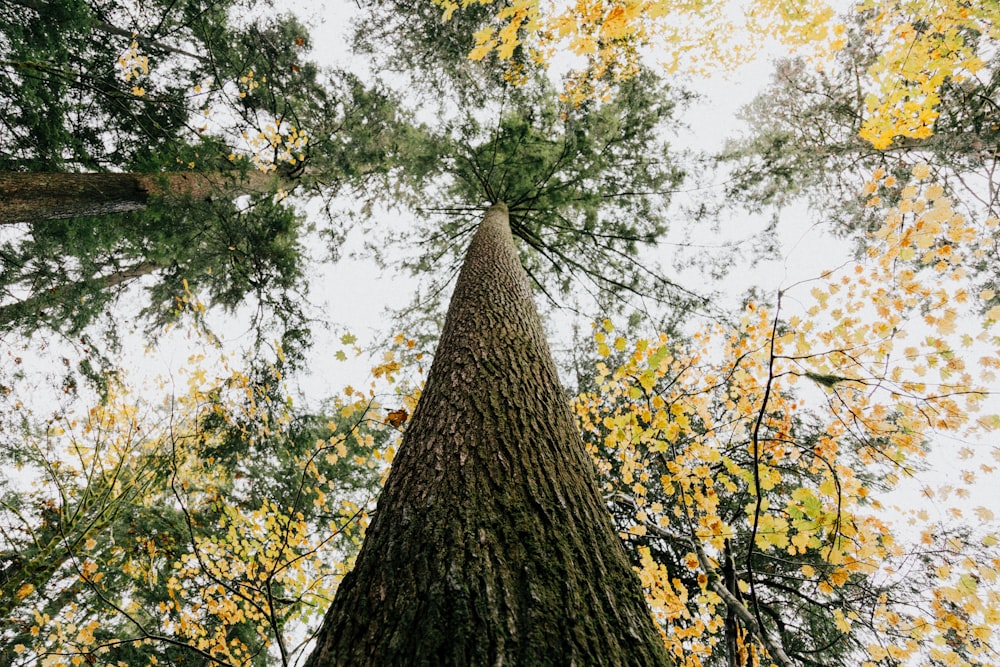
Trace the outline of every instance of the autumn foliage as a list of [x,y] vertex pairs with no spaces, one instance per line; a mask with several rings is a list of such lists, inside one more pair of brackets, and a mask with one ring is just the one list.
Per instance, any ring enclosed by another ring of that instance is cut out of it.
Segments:
[[[747,10],[737,2],[705,0],[674,2],[666,0],[579,0],[568,3],[545,3],[538,0],[429,0],[442,8],[444,20],[471,4],[495,6],[494,19],[475,33],[468,57],[476,61],[493,52],[515,72],[523,68],[522,60],[544,64],[571,53],[579,63],[567,81],[566,96],[574,102],[605,95],[613,83],[636,75],[642,62],[653,62],[671,71],[683,70],[705,72],[733,69],[757,56],[765,45],[775,42],[808,55],[821,67],[828,55],[845,45],[845,26],[836,16],[833,5],[825,0],[757,1]],[[896,137],[923,138],[932,133],[941,86],[949,79],[956,81],[982,74],[993,40],[997,39],[1000,9],[995,2],[868,0],[853,7],[880,42],[879,56],[864,85],[866,112],[862,136],[879,149],[889,146]]]
[[[291,637],[318,620],[361,543],[377,487],[394,453],[395,431],[388,431],[375,392],[347,388],[327,405],[327,414],[309,414],[295,407],[282,382],[283,355],[279,347],[270,366],[249,368],[222,351],[219,340],[195,324],[187,334],[196,349],[176,378],[162,379],[153,391],[136,389],[124,374],[110,381],[101,399],[87,410],[70,405],[52,414],[42,432],[27,430],[21,435],[19,473],[31,481],[27,489],[5,494],[2,517],[6,566],[3,572],[3,663],[12,665],[181,664],[194,660],[223,665],[286,664],[302,651],[301,639],[291,644]],[[5,397],[7,407],[33,421],[25,396],[10,388]],[[386,383],[392,405],[414,406],[415,397],[404,391],[397,396]],[[389,358],[374,371],[382,379],[400,365]],[[203,306],[193,297],[179,307],[197,313]]]
[[[750,664],[783,664],[775,650],[797,656],[824,651],[856,664],[992,665],[998,648],[1000,536],[990,502],[969,489],[984,476],[995,480],[1000,451],[985,438],[998,424],[996,414],[983,413],[1000,361],[995,324],[999,314],[992,291],[968,292],[968,265],[983,255],[982,235],[998,224],[994,217],[977,226],[955,212],[940,186],[923,180],[927,167],[918,164],[897,205],[886,210],[886,224],[872,235],[866,257],[782,291],[772,306],[748,302],[737,326],[710,326],[682,342],[665,337],[628,341],[606,320],[594,333],[601,361],[593,390],[578,397],[576,407],[625,539],[633,543],[649,599],[671,649],[685,665],[705,664],[722,649],[727,613],[743,613],[737,652]],[[978,498],[978,505],[937,514],[918,504],[900,508],[897,486],[920,478],[929,458],[937,465],[958,459],[964,463],[958,477],[939,488],[926,482],[917,489],[926,498]],[[885,184],[884,172],[874,174],[869,191]],[[970,528],[956,528],[952,520],[971,520]],[[735,557],[735,572],[724,571]]]
[[[861,240],[859,254],[840,266],[817,265],[815,276],[745,302],[738,312],[708,322],[693,316],[669,335],[601,319],[593,328],[594,364],[582,376],[573,408],[616,527],[626,544],[664,642],[679,665],[983,666],[1000,664],[1000,533],[994,492],[998,467],[996,373],[1000,363],[996,182],[988,176],[989,198],[958,200],[955,174],[912,163],[912,155],[858,183],[867,220],[879,221]],[[301,661],[339,583],[352,566],[381,483],[419,400],[424,361],[415,340],[398,335],[371,371],[371,382],[304,409],[285,382],[291,370],[279,343],[249,360],[228,355],[203,325],[205,306],[181,275],[172,312],[191,353],[176,376],[139,388],[123,370],[101,375],[99,392],[80,391],[70,375],[45,384],[22,367],[38,339],[7,344],[0,359],[0,426],[12,474],[0,487],[0,663],[22,666],[202,664],[289,665]],[[773,41],[802,52],[818,68],[850,37],[827,2],[821,0],[757,1],[744,13],[732,2],[643,0],[426,0],[447,20],[474,4],[497,10],[468,39],[470,60],[504,66],[506,83],[521,83],[530,69],[567,56],[573,61],[563,100],[597,105],[649,63],[674,71],[709,71],[743,64]],[[860,86],[858,135],[876,152],[933,135],[943,85],[992,80],[1000,7],[995,0],[867,0],[851,10],[879,51]],[[249,67],[237,75],[193,84],[188,96],[201,115],[194,134],[225,131],[219,162],[264,172],[297,172],[322,134],[257,103],[267,97],[268,76]],[[128,103],[155,101],[160,79],[152,49],[136,35],[107,61]],[[171,160],[170,169],[201,169],[201,144]],[[344,360],[362,353],[349,333],[329,355]],[[226,99],[247,112],[244,119],[218,111]],[[225,266],[240,266],[236,244],[226,244]]]

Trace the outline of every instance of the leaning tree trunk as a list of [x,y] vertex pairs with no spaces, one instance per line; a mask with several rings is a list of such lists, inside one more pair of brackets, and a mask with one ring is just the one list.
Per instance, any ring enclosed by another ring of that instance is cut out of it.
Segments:
[[0,305],[0,332],[19,322],[31,319],[36,322],[45,312],[61,302],[66,305],[69,298],[78,305],[78,296],[83,288],[98,291],[110,290],[167,267],[154,262],[141,262],[109,274],[55,286],[29,295],[22,300]]
[[400,447],[354,570],[342,581],[306,667],[369,666],[665,665],[669,661],[640,588],[598,492],[592,466],[574,426],[510,232],[505,205],[491,206],[470,246],[452,300],[427,385]]
[[220,172],[208,173],[191,172],[125,173],[0,172],[0,224],[29,223],[45,220],[104,215],[144,209],[152,197],[162,197],[174,201],[207,199],[222,194],[276,191],[281,182],[276,175],[252,171],[245,174]]

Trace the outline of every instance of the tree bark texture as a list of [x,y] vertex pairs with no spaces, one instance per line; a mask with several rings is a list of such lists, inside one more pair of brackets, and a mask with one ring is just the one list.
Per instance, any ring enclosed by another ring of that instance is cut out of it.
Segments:
[[174,201],[207,199],[220,194],[275,191],[280,183],[276,175],[253,171],[245,174],[183,172],[143,173],[122,173],[0,172],[0,224],[30,223],[44,220],[103,215],[145,209],[151,197],[163,197]]
[[640,587],[597,489],[593,467],[573,422],[511,234],[505,205],[491,206],[469,247],[426,386],[398,453],[354,569],[341,583],[306,667],[411,665],[416,666],[666,665],[669,661]]

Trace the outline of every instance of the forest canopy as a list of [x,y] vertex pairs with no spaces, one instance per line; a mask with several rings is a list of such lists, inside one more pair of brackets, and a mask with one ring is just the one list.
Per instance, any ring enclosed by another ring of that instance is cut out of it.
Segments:
[[[565,610],[563,598],[610,601],[596,614],[607,663],[697,666],[986,666],[1000,663],[1000,520],[996,511],[1000,289],[1000,125],[997,2],[869,0],[842,10],[819,1],[758,2],[747,12],[728,2],[476,0],[338,2],[328,22],[280,0],[12,0],[0,8],[0,661],[12,665],[327,665],[350,653],[331,636],[390,639],[398,625],[375,612],[355,624],[345,604],[390,590],[363,545],[384,551],[402,582],[419,566],[444,575],[417,584],[480,611],[418,607],[417,594],[392,588],[392,603],[407,623],[442,617],[436,635],[488,638],[444,665],[487,655],[516,664],[586,655],[589,631],[565,621],[554,634],[532,609]],[[687,119],[744,64],[776,46],[788,55],[778,58],[720,149],[692,149]],[[479,594],[448,579],[477,562],[505,575],[524,584]],[[382,297],[372,277],[391,282],[395,307],[371,324],[353,316]],[[504,256],[496,277],[478,265],[451,296],[466,257]],[[573,560],[595,568],[588,582],[551,575]],[[426,542],[403,536],[418,495]],[[583,510],[551,527],[544,523],[570,505]],[[495,541],[506,550],[487,559],[470,555]],[[518,637],[547,637],[543,647],[516,648]],[[495,470],[474,455],[497,445]],[[397,517],[400,531],[387,533],[378,516]],[[501,254],[481,239],[510,237]]]

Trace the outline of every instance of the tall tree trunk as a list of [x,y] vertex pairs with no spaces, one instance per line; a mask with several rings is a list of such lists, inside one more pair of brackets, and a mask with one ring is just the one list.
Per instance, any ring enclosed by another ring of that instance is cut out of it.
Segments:
[[189,198],[196,200],[224,194],[275,191],[281,182],[278,176],[252,170],[246,174],[218,172],[210,173],[184,172],[142,173],[124,173],[0,172],[0,224],[29,223],[45,220],[110,214],[144,209],[153,195],[179,201]]
[[427,385],[400,447],[354,570],[342,581],[306,667],[361,665],[465,666],[508,665],[667,665],[666,651],[595,484],[593,467],[576,430],[511,236],[506,206],[491,206],[471,243],[452,300]]

